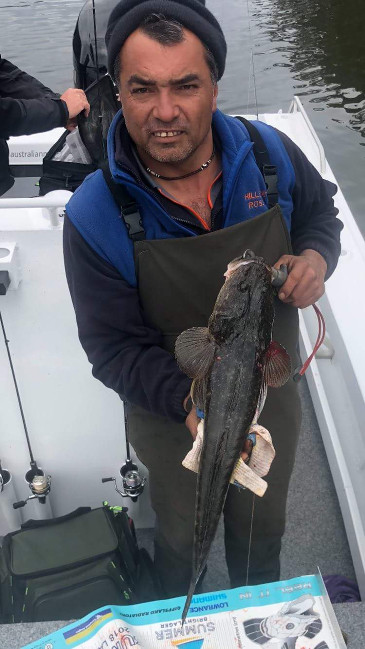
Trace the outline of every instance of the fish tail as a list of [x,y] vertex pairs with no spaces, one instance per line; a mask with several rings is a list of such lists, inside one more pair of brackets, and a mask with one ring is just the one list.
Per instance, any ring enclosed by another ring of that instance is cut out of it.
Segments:
[[183,611],[181,621],[183,626],[185,622],[191,602],[197,583],[198,579],[192,578],[189,588]]

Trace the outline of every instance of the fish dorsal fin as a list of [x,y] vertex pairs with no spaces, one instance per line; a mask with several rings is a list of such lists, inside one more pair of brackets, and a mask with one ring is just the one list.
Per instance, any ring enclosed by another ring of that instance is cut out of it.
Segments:
[[264,380],[267,385],[271,387],[280,387],[284,385],[290,377],[291,371],[291,363],[289,355],[283,347],[278,343],[272,340],[266,352],[264,362]]
[[193,379],[203,378],[207,373],[213,362],[215,353],[216,345],[214,341],[211,337],[207,328],[201,327],[196,327],[184,331],[178,337],[175,344],[175,356],[180,369],[188,376]]

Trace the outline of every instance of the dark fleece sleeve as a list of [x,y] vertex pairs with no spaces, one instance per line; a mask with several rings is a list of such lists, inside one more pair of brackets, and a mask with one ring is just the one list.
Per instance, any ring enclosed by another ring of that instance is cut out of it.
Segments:
[[75,311],[80,341],[93,367],[92,374],[108,387],[116,391],[124,399],[147,410],[170,418],[178,422],[183,422],[187,416],[183,408],[183,401],[189,392],[191,381],[179,369],[173,356],[162,348],[162,334],[144,321],[137,291],[124,280],[116,269],[105,261],[88,245],[66,215],[64,226],[64,255],[66,275]]
[[334,205],[333,197],[337,191],[336,185],[323,179],[301,150],[291,139],[281,132],[277,131],[284,144],[293,165],[295,174],[295,184],[293,192],[293,199],[294,207],[292,215],[291,238],[294,255],[299,255],[304,249],[312,249],[321,254],[327,263],[326,280],[332,274],[336,267],[341,250],[340,239],[340,233],[343,227],[342,222],[337,218],[338,210]]
[[10,136],[25,135],[49,130],[58,127],[66,125],[68,117],[67,105],[59,96],[36,79],[22,71],[5,59],[0,58],[0,137],[6,138]]

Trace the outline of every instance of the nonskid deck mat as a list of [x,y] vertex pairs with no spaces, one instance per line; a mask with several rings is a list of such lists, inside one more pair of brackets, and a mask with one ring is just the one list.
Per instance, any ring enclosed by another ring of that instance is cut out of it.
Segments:
[[258,586],[245,587],[197,595],[193,598],[185,624],[181,625],[181,616],[185,601],[184,597],[163,600],[130,606],[107,606],[94,611],[80,620],[27,646],[23,649],[126,649],[132,647],[136,649],[255,649],[345,649],[345,644],[322,579],[320,575],[311,575],[284,581],[280,581]]

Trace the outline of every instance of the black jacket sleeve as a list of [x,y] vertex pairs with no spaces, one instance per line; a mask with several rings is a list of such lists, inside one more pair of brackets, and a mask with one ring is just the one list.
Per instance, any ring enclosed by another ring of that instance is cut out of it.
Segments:
[[68,115],[67,105],[59,96],[36,79],[20,70],[10,62],[0,57],[0,137],[6,138],[10,136],[23,135],[46,131],[59,126],[66,126]]
[[336,185],[323,179],[298,146],[288,137],[284,133],[277,131],[284,144],[292,163],[295,174],[295,184],[293,194],[294,209],[292,215],[291,238],[294,255],[299,255],[304,249],[312,249],[321,254],[327,263],[326,280],[332,274],[336,267],[341,250],[340,239],[340,233],[343,227],[342,222],[337,218],[338,210],[334,205],[333,197],[337,191]]
[[121,276],[116,269],[97,255],[85,241],[66,215],[64,226],[64,255],[66,275],[77,320],[80,341],[93,367],[92,374],[108,387],[114,389],[122,398],[147,410],[183,423],[187,415],[183,408],[183,401],[189,392],[192,383],[179,369],[174,358],[161,347],[162,339],[161,333],[147,324],[143,319],[137,290],[129,285]]

